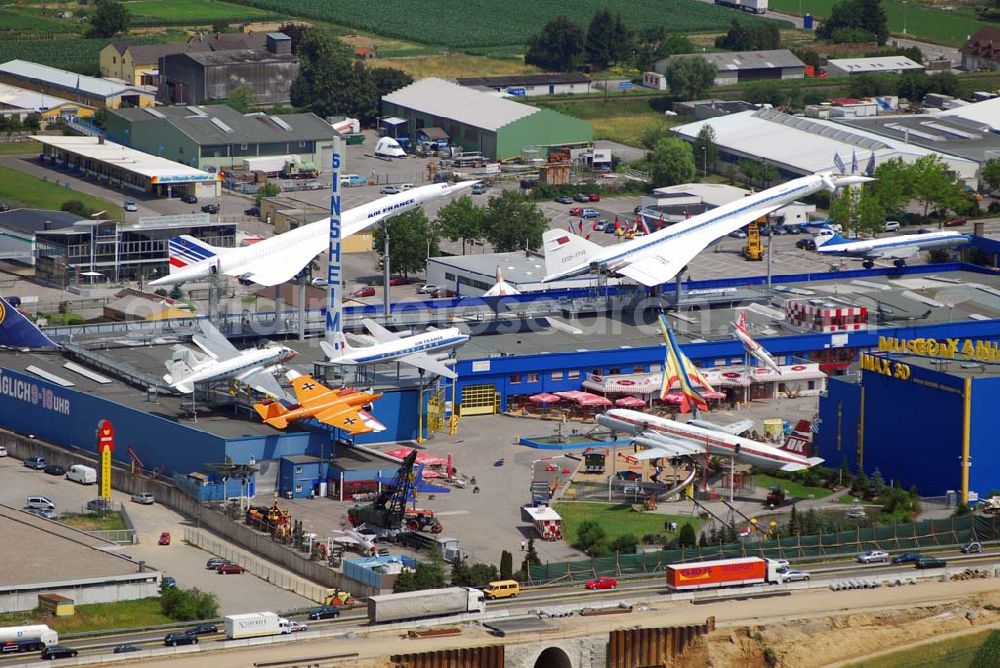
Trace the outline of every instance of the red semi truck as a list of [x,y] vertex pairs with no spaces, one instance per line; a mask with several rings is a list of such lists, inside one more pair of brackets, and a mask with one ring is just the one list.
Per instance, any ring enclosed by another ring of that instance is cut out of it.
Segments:
[[764,584],[776,584],[782,582],[781,575],[777,572],[778,564],[759,557],[738,558],[668,565],[666,569],[666,586],[673,591],[680,591]]

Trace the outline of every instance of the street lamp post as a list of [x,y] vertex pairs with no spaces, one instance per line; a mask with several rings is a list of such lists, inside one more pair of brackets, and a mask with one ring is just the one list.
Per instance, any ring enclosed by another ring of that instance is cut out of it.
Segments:
[[701,150],[703,154],[703,178],[707,178],[707,147],[702,145]]
[[903,29],[904,37],[907,33],[907,4],[906,0],[903,0],[902,4],[904,12],[903,23]]

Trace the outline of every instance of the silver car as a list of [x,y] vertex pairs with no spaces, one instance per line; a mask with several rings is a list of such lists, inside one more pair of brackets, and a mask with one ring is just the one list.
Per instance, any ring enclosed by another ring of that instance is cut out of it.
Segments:
[[131,499],[133,502],[145,505],[151,505],[154,503],[155,499],[153,494],[145,492],[132,494]]
[[785,569],[781,574],[782,581],[787,582],[806,581],[810,580],[810,574],[808,573],[792,569]]

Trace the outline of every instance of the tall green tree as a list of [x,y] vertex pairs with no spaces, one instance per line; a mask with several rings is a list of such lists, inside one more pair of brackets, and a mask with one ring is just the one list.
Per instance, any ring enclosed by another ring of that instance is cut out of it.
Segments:
[[504,549],[501,554],[499,572],[500,579],[511,579],[513,575],[513,558],[512,553]]
[[663,138],[658,140],[649,158],[650,172],[654,187],[661,187],[675,185],[692,181],[695,177],[696,169],[691,145],[679,138]]
[[565,17],[561,16],[548,22],[540,32],[528,38],[526,52],[524,58],[526,64],[535,65],[545,70],[561,72],[578,71],[583,62],[584,48],[584,36],[582,28]]
[[706,124],[700,129],[694,144],[694,156],[697,161],[700,161],[703,171],[707,172],[709,168],[713,167],[719,159],[719,150],[716,143],[716,133],[711,125]]
[[228,105],[242,113],[248,113],[257,107],[257,101],[255,92],[252,86],[244,84],[233,89],[229,94],[227,98]]
[[599,9],[593,15],[586,34],[584,45],[584,51],[586,62],[590,63],[599,69],[605,69],[614,61],[613,52],[613,46],[615,38],[613,17],[610,11],[606,9]]
[[989,185],[991,189],[995,190],[1000,187],[1000,160],[996,159],[991,159],[986,162],[981,171],[982,179]]
[[298,54],[298,48],[302,41],[310,30],[311,26],[301,23],[290,22],[280,25],[278,31],[289,37],[291,41],[291,50],[293,54]]
[[953,174],[945,163],[936,155],[927,155],[919,158],[910,165],[908,171],[908,178],[911,188],[911,196],[924,205],[923,212],[926,217],[931,205],[942,212],[957,205],[960,199],[961,189]]
[[542,242],[542,235],[548,226],[548,220],[535,204],[529,201],[522,194],[511,191],[505,191],[499,196],[490,198],[485,215],[485,236],[497,252],[507,252],[526,249],[538,249]]
[[379,100],[373,79],[364,64],[354,58],[348,46],[333,36],[320,30],[310,29],[299,44],[298,53],[301,63],[299,74],[291,88],[291,101],[294,106],[306,109],[321,117],[342,115],[357,118],[363,122],[370,121],[377,117]]
[[376,225],[374,229],[374,243],[376,252],[384,258],[385,227],[388,226],[389,240],[389,258],[390,270],[394,273],[400,273],[405,276],[422,271],[426,266],[427,257],[439,254],[438,240],[435,232],[422,209],[418,208],[403,213],[391,218],[385,225]]
[[865,33],[880,44],[885,44],[889,34],[886,15],[880,0],[843,0],[832,7],[830,16],[822,22],[816,32],[819,37],[837,41],[836,33],[846,31]]
[[677,544],[680,547],[694,547],[697,541],[697,537],[695,529],[689,522],[685,522],[683,526],[681,526],[678,533]]
[[748,25],[734,18],[731,23],[731,27],[727,33],[716,38],[715,43],[716,47],[736,51],[769,50],[780,48],[781,44],[780,32],[776,24],[770,23],[755,25]]
[[466,245],[468,241],[482,238],[485,226],[486,213],[484,209],[476,205],[470,196],[465,195],[442,206],[438,213],[435,224],[440,235],[453,241],[462,240],[462,254],[466,254]]
[[611,50],[610,48],[611,62],[623,65],[632,63],[635,53],[635,49],[634,32],[626,26],[620,13],[616,13],[613,24]]
[[671,93],[683,100],[691,100],[700,98],[714,83],[717,71],[715,65],[704,58],[697,56],[687,56],[672,59],[666,67],[664,74]]
[[90,18],[90,26],[88,35],[99,38],[109,38],[119,34],[127,33],[131,20],[131,16],[125,6],[115,0],[97,0]]
[[388,94],[413,83],[413,78],[405,72],[396,68],[384,67],[374,67],[367,70],[373,83],[377,97],[381,99],[384,95]]
[[876,180],[870,183],[868,187],[877,199],[887,215],[892,215],[902,210],[910,198],[910,185],[908,173],[909,166],[900,158],[895,158],[878,165],[874,174]]

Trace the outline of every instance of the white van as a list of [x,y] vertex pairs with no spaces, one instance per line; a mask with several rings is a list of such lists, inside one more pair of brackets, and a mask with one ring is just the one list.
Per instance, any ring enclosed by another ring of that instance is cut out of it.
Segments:
[[47,498],[43,496],[27,496],[25,507],[29,509],[48,510],[55,510],[55,504]]
[[97,471],[93,468],[82,465],[72,465],[65,474],[66,479],[75,481],[87,485],[97,483]]

